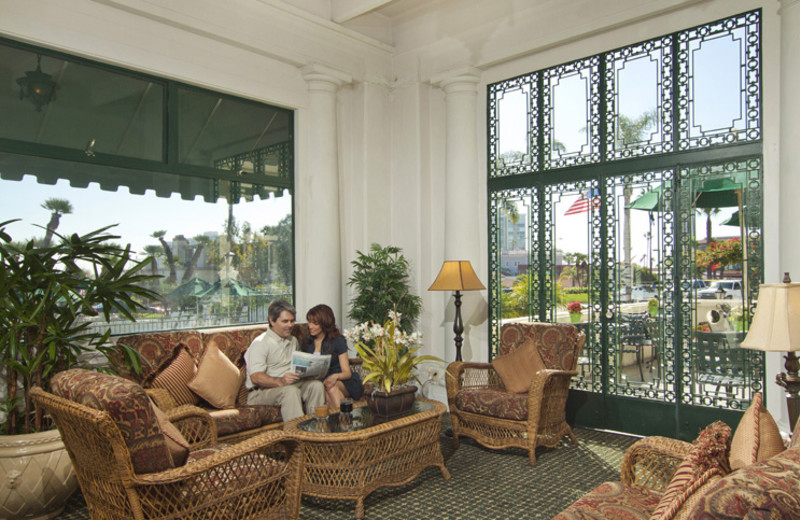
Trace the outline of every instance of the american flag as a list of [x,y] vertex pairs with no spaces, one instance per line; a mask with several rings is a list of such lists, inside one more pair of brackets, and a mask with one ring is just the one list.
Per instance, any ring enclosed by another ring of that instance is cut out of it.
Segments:
[[594,196],[590,199],[587,195],[582,193],[578,199],[571,205],[564,215],[567,216],[581,213],[589,211],[590,207],[594,210],[600,206],[600,199],[596,189],[594,191]]

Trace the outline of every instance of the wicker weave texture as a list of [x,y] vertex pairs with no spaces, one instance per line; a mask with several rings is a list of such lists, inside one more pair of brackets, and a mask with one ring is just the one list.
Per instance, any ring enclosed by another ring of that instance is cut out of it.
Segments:
[[412,480],[426,467],[438,467],[446,480],[451,477],[445,466],[439,442],[442,415],[447,410],[443,403],[428,401],[434,405],[433,409],[389,421],[358,431],[343,433],[319,433],[302,431],[297,425],[311,416],[305,416],[287,423],[285,430],[288,434],[299,439],[304,449],[305,455],[303,474],[303,494],[322,498],[356,500],[355,518],[364,518],[363,499],[378,487],[403,485]]
[[548,368],[532,374],[526,401],[526,420],[515,420],[461,410],[456,403],[456,396],[463,391],[479,392],[483,390],[506,392],[499,376],[490,363],[454,362],[448,366],[449,377],[445,378],[453,428],[453,446],[457,448],[459,435],[468,436],[486,447],[500,449],[515,447],[528,450],[530,464],[534,465],[536,461],[535,450],[537,446],[555,447],[565,435],[576,444],[577,440],[566,420],[566,405],[571,379],[577,375],[575,364],[586,337],[570,325],[533,323],[514,323],[514,335],[501,333],[501,344],[505,337],[514,337],[514,345],[501,345],[501,351],[507,352],[521,343],[523,336],[532,339],[547,337],[549,327],[558,332],[555,336],[562,338],[559,343],[546,345],[551,358],[568,360],[567,369]]
[[183,466],[156,473],[134,474],[127,447],[117,426],[106,413],[58,397],[37,388],[30,392],[37,404],[53,417],[72,461],[92,519],[131,519],[201,518],[205,519],[298,518],[300,502],[300,483],[303,454],[298,442],[281,432],[269,432],[240,443],[215,450],[212,454]]

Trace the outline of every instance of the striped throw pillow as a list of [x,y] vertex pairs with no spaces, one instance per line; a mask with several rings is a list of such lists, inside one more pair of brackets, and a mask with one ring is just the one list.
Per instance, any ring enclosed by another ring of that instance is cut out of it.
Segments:
[[183,405],[187,404],[194,405],[199,402],[199,397],[188,387],[188,383],[193,379],[197,371],[194,360],[188,349],[182,344],[175,348],[176,354],[174,358],[152,379],[150,386],[167,390],[178,405]]

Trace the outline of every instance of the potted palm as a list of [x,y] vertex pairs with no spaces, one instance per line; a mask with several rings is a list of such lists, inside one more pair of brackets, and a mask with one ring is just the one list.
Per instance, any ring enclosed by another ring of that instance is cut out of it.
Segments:
[[[134,261],[129,247],[123,248],[110,241],[120,238],[106,233],[110,226],[82,235],[63,236],[53,232],[57,243],[15,243],[6,230],[15,220],[0,222],[0,366],[3,386],[0,390],[0,468],[9,484],[0,491],[0,518],[50,517],[61,508],[77,486],[69,458],[54,427],[33,404],[28,392],[34,385],[47,389],[50,376],[59,371],[83,365],[85,356],[95,352],[107,356],[113,351],[105,345],[110,335],[107,325],[113,313],[134,322],[133,311],[144,306],[139,300],[157,298],[158,294],[140,285],[154,277],[140,273],[152,260]],[[134,370],[140,369],[136,355],[131,349],[124,353]],[[22,462],[12,453],[19,447],[32,459]],[[41,497],[42,490],[62,492],[62,498]],[[27,489],[33,501],[25,503]],[[65,467],[55,467],[56,462],[64,463]]]
[[[400,329],[400,314],[392,310],[384,326],[373,322],[359,324],[353,329],[346,331],[346,336],[353,341],[355,349],[363,360],[362,365],[364,371],[365,397],[368,406],[374,415],[384,418],[392,417],[406,412],[413,404],[418,387],[409,383],[412,379],[419,383],[415,370],[421,363],[430,361],[443,362],[440,358],[429,355],[417,356],[421,336],[417,333],[407,334]],[[374,388],[370,391],[369,382],[373,382]]]

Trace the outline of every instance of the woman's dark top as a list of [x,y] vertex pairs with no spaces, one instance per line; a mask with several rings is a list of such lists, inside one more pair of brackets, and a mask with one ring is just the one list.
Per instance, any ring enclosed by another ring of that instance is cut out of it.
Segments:
[[[339,360],[341,354],[347,354],[348,350],[344,336],[339,336],[332,339],[326,337],[322,342],[320,355],[330,355],[331,357],[329,369],[326,376],[342,372]],[[363,391],[362,383],[359,374],[351,369],[351,375],[350,379],[341,381],[350,395],[351,399],[357,400],[361,398]],[[314,338],[311,336],[306,336],[303,340],[301,347],[302,352],[310,353],[314,353]]]

